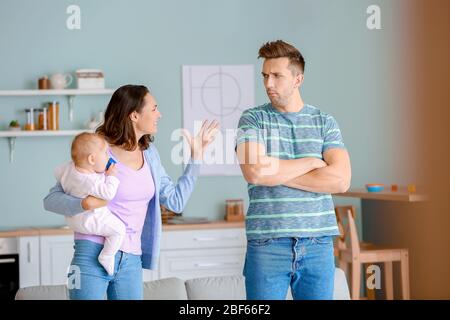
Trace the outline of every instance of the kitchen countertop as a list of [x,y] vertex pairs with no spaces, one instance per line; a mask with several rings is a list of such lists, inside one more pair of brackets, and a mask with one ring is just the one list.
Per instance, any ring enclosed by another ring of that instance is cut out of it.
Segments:
[[[67,227],[52,227],[48,228],[42,227],[30,227],[28,228],[23,228],[11,230],[0,231],[0,238],[21,237],[31,236],[50,235],[68,235],[73,234],[73,231]],[[216,221],[211,221],[207,223],[187,224],[181,224],[173,225],[163,224],[162,229],[165,231],[196,230],[203,229],[212,229],[235,228],[245,228],[245,225],[244,221],[238,222],[228,222],[224,220],[218,220]]]

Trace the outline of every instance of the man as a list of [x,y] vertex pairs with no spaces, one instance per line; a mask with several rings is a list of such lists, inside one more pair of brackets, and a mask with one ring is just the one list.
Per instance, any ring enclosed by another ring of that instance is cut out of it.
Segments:
[[264,59],[262,73],[264,84],[270,103],[246,110],[240,118],[236,143],[237,154],[244,177],[247,181],[250,202],[246,220],[247,250],[244,272],[248,300],[285,299],[289,285],[294,299],[333,299],[334,273],[333,237],[339,234],[331,194],[345,191],[349,188],[351,176],[350,161],[338,125],[333,117],[302,101],[299,89],[304,79],[304,58],[296,48],[282,40],[265,43],[259,50],[259,57]]

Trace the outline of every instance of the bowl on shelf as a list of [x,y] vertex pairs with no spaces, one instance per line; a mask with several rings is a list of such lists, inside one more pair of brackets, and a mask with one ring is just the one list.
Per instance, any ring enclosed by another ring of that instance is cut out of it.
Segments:
[[366,184],[366,188],[368,192],[379,192],[384,190],[384,185],[382,184]]

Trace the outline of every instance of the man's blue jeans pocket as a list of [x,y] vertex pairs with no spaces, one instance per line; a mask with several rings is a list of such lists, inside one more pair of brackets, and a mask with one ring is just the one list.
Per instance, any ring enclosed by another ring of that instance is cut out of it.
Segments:
[[273,239],[269,238],[267,239],[256,239],[248,240],[247,245],[250,247],[256,248],[260,247],[264,247],[270,245],[273,241]]

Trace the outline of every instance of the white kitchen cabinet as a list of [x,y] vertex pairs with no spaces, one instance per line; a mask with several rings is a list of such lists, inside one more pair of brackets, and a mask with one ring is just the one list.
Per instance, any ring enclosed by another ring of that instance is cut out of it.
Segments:
[[234,275],[238,275],[242,274],[245,252],[245,248],[221,248],[217,249],[204,249],[190,250],[184,249],[180,250],[162,251],[160,259],[160,278],[177,277],[185,280],[200,277]]
[[191,230],[169,231],[165,231],[162,233],[161,246],[161,250],[199,249],[216,248],[223,248],[242,247],[246,245],[245,229],[241,228],[224,228],[222,229],[203,229]]
[[73,255],[74,237],[73,235],[64,235],[52,236],[40,236],[40,247],[41,257],[40,262],[41,285],[52,285],[67,284],[67,276]]
[[183,279],[189,279],[199,277],[226,275],[241,275],[245,259],[246,243],[245,228],[226,228],[222,229],[213,229],[172,231],[162,232],[161,249],[159,267],[159,278],[176,277]]
[[29,237],[21,237],[17,238],[17,246],[19,257],[19,285],[21,288],[40,285],[40,251],[39,236],[31,236]]
[[[73,257],[73,253],[74,239],[72,234],[67,236],[41,236],[41,285],[50,285],[63,284],[67,283],[67,276],[71,261]],[[144,270],[143,275],[143,281],[150,281],[158,279],[158,270]]]
[[[158,270],[143,270],[143,281],[150,281],[170,277],[177,277],[183,279],[221,275],[241,275],[245,258],[246,240],[244,228],[219,228],[215,229],[166,230],[162,232],[161,247]],[[73,234],[68,235],[44,235],[32,237],[18,237],[17,245],[20,258],[20,286],[67,284],[67,276],[74,250],[74,241]]]

